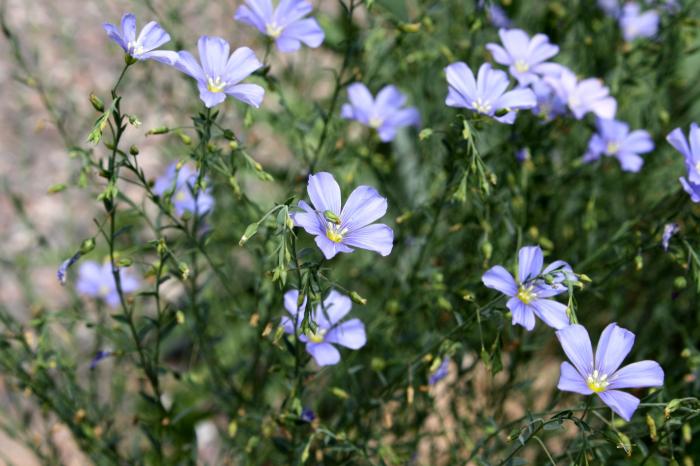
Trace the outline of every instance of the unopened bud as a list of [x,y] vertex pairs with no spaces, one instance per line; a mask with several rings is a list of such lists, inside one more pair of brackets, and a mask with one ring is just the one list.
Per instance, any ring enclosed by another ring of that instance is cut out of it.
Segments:
[[58,183],[51,186],[47,190],[49,194],[54,194],[62,191],[66,189],[66,185],[62,183]]
[[99,112],[103,112],[104,110],[104,104],[102,100],[96,95],[92,92],[89,97],[89,99],[94,109],[98,111]]
[[171,130],[166,126],[161,126],[147,131],[146,135],[156,135],[165,134],[169,132]]
[[183,144],[188,145],[190,145],[192,141],[191,137],[188,135],[184,133],[179,133],[179,136]]
[[367,300],[368,299],[364,298],[355,291],[351,291],[350,293],[350,297],[352,301],[358,304],[362,305],[366,305],[367,304]]
[[139,154],[139,150],[137,146],[135,145],[131,145],[129,149],[129,153],[133,156],[137,156]]
[[658,440],[656,425],[654,420],[648,413],[646,416],[646,422],[649,432],[650,438],[653,442],[657,442]]
[[327,211],[324,211],[324,217],[329,221],[335,224],[340,225],[341,221],[340,217],[333,212],[329,210],[325,210]]
[[92,251],[95,247],[96,243],[94,238],[88,238],[82,242],[79,250],[82,256]]
[[133,264],[133,260],[130,258],[120,258],[117,263],[118,266],[121,267],[129,267]]

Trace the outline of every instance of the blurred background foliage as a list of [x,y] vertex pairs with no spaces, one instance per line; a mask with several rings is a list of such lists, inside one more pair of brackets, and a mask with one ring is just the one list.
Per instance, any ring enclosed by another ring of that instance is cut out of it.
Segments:
[[[510,127],[446,107],[444,67],[460,59],[474,69],[491,58],[484,45],[499,40],[486,6],[471,1],[357,0],[315,2],[315,15],[327,34],[322,48],[282,57],[251,29],[232,20],[232,2],[149,1],[89,2],[77,20],[51,2],[3,2],[3,95],[9,134],[3,147],[3,216],[14,226],[0,229],[9,247],[2,254],[0,366],[2,370],[0,426],[12,442],[0,450],[0,461],[24,465],[16,445],[24,444],[40,464],[471,464],[693,464],[700,458],[699,381],[700,212],[676,181],[684,172],[683,158],[664,141],[670,130],[700,120],[700,4],[681,0],[678,12],[662,12],[658,37],[624,43],[617,24],[590,1],[498,1],[516,28],[547,34],[562,49],[554,59],[581,76],[602,78],[618,102],[618,118],[650,132],[656,145],[640,173],[625,173],[611,157],[589,165],[580,163],[595,122],[562,117],[547,123],[524,111]],[[550,329],[539,323],[532,333],[511,325],[505,304],[480,283],[482,272],[498,263],[512,269],[519,246],[539,243],[550,261],[562,258],[593,281],[571,295],[579,319],[595,337],[612,320],[638,335],[631,359],[657,359],[666,372],[663,389],[637,392],[644,402],[630,423],[610,419],[610,410],[595,402],[584,420],[584,398],[555,390],[563,355]],[[131,68],[120,88],[121,111],[138,116],[144,125],[127,128],[122,150],[138,145],[145,179],[127,172],[119,182],[117,234],[107,242],[98,231],[108,217],[97,198],[107,184],[100,171],[109,157],[108,145],[85,142],[96,116],[87,102],[91,91],[107,102],[122,65],[121,51],[102,34],[101,21],[116,21],[124,11],[134,11],[140,23],[156,18],[173,36],[172,48],[193,50],[199,34],[219,34],[236,46],[249,45],[270,65],[252,79],[267,89],[260,111],[230,101],[217,109],[211,140],[201,138],[206,117],[192,82],[169,68],[150,61]],[[325,261],[307,233],[285,229],[286,212],[305,196],[308,173],[333,172],[346,197],[359,183],[373,186],[390,200],[385,222],[395,230],[395,246],[389,258],[361,250]],[[359,351],[343,351],[340,364],[320,369],[278,328],[284,291],[301,286],[314,300],[333,288],[355,292],[368,301],[352,310],[367,326],[368,344]],[[101,261],[111,248],[146,279],[130,316],[75,294],[73,270],[64,289],[52,277],[59,264],[93,236],[98,245],[88,258]],[[197,160],[204,153],[217,206],[205,221],[210,232],[201,238],[194,218],[176,222],[144,192],[170,161]],[[373,132],[338,117],[347,84],[362,81],[374,92],[394,83],[422,113],[423,130],[403,130],[392,143],[381,143]],[[449,377],[428,387],[428,373],[445,355],[451,358]],[[660,246],[662,227],[671,221],[681,225],[667,253]],[[275,208],[243,246],[238,244],[247,227]],[[49,129],[27,131],[19,119],[41,119]],[[43,219],[34,204],[50,197],[51,222]],[[106,349],[114,354],[91,369],[91,359]],[[145,133],[162,125],[172,129],[156,136]],[[522,162],[515,156],[522,148],[530,155]]]

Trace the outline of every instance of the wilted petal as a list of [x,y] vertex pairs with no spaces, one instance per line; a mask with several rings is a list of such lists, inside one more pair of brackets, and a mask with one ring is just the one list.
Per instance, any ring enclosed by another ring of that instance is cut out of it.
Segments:
[[352,319],[335,327],[326,334],[325,341],[332,343],[336,343],[351,349],[358,349],[364,346],[366,342],[366,337],[364,324],[358,319]]
[[307,343],[306,348],[307,352],[311,355],[319,366],[333,365],[338,363],[340,360],[340,354],[336,348],[329,343],[322,342],[324,343]]
[[582,376],[569,362],[562,362],[560,369],[560,378],[557,387],[559,390],[578,393],[584,395],[589,395],[593,393]]
[[516,296],[518,289],[513,277],[504,267],[497,265],[488,270],[483,274],[482,279],[483,284],[490,288],[495,289],[508,296]]
[[343,239],[343,243],[351,246],[377,252],[384,257],[388,255],[392,252],[394,235],[392,229],[386,225],[382,224],[372,224],[348,233]]
[[662,386],[664,382],[664,371],[656,361],[646,360],[629,364],[618,370],[610,379],[609,389],[634,388],[655,387]]
[[565,353],[580,374],[590,374],[593,370],[593,354],[592,347],[588,333],[582,325],[577,324],[573,324],[556,331],[556,335]]
[[632,416],[636,410],[640,402],[640,400],[632,395],[628,394],[628,393],[616,390],[608,390],[598,393],[599,396],[606,405],[610,407],[613,411],[625,420],[629,422]]

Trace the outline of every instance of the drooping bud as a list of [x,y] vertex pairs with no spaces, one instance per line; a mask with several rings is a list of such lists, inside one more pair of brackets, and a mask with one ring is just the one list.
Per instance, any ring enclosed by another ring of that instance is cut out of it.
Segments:
[[96,95],[92,92],[89,97],[89,99],[94,109],[99,112],[103,112],[104,110],[104,104],[102,100]]

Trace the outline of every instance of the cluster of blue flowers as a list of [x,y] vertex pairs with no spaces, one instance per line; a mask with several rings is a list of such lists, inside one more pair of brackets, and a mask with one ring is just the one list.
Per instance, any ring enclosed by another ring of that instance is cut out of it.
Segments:
[[[579,120],[591,112],[596,118],[597,131],[590,139],[583,161],[592,162],[604,156],[616,158],[624,171],[637,172],[644,166],[642,155],[655,149],[650,134],[643,130],[630,130],[628,123],[615,119],[618,103],[601,80],[594,78],[580,79],[571,69],[551,61],[560,50],[545,34],[528,35],[524,30],[512,29],[503,12],[491,5],[489,14],[500,26],[500,44],[490,43],[486,47],[497,64],[507,67],[508,73],[484,62],[475,74],[465,62],[454,62],[445,68],[447,87],[446,106],[466,109],[501,123],[514,124],[519,110],[529,110],[546,122],[569,114]],[[616,413],[628,421],[639,404],[639,399],[619,389],[662,386],[664,379],[663,369],[654,361],[642,361],[619,368],[633,346],[635,334],[612,323],[602,333],[594,356],[588,331],[576,321],[571,309],[554,298],[567,292],[581,278],[568,263],[559,260],[545,266],[543,252],[537,245],[520,248],[516,277],[497,264],[482,275],[484,285],[505,294],[514,325],[533,331],[537,317],[554,330],[569,361],[562,363],[558,389],[588,395],[595,393]],[[208,108],[221,104],[229,96],[259,108],[266,92],[260,85],[242,82],[263,66],[251,48],[239,47],[231,53],[229,43],[221,37],[201,36],[198,41],[199,61],[189,52],[157,50],[171,38],[156,22],[150,22],[136,36],[136,18],[126,13],[119,28],[111,24],[103,25],[109,36],[134,60],[152,59],[171,66],[197,80],[200,98]],[[307,190],[311,205],[300,199],[297,212],[290,214],[295,225],[315,237],[316,244],[326,259],[361,248],[387,256],[393,251],[394,231],[387,225],[374,223],[387,213],[387,200],[370,186],[358,186],[342,205],[341,190],[332,173],[321,172],[309,175]],[[319,366],[335,365],[342,359],[336,345],[356,350],[364,346],[367,339],[363,323],[358,318],[342,321],[352,308],[352,299],[334,290],[312,310],[313,331],[301,328],[307,297],[300,302],[297,289],[284,294],[284,305],[289,315],[282,318],[281,325],[287,334],[296,335]],[[275,42],[278,51],[286,53],[298,50],[303,45],[319,47],[325,35],[315,18],[308,17],[313,6],[305,0],[281,0],[275,9],[269,0],[248,0],[236,10],[234,19],[254,27]],[[392,141],[400,128],[422,125],[418,109],[406,106],[407,97],[393,85],[384,86],[374,97],[366,85],[358,81],[347,87],[348,102],[341,107],[341,116],[374,130],[382,142]],[[178,216],[190,213],[200,217],[213,210],[214,200],[210,190],[194,190],[198,174],[192,166],[172,164],[154,186],[154,194],[170,199]],[[618,20],[625,40],[655,36],[660,18],[655,11],[641,12],[638,4],[599,0],[600,7]],[[688,173],[679,180],[694,202],[700,202],[700,129],[693,122],[688,142],[679,127],[668,135],[668,141],[685,157]],[[79,292],[103,299],[112,307],[120,304],[112,265],[87,262],[80,268]],[[431,385],[448,375],[450,358],[437,359],[428,379]],[[138,290],[138,277],[124,272],[120,280],[123,294]],[[678,226],[663,233],[666,246]],[[510,89],[512,76],[517,85]]]

